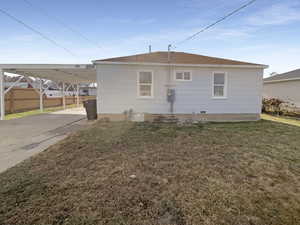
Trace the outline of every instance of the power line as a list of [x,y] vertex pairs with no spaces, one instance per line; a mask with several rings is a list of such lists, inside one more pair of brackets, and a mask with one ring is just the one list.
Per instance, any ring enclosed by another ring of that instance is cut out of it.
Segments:
[[250,1],[236,9],[219,19],[213,23],[205,27],[201,30],[190,36],[179,42],[177,42],[173,48],[176,48],[177,45],[180,45],[185,42],[192,39],[199,34],[204,32],[214,26],[230,17],[238,12],[243,9],[249,6],[258,0],[252,0]]
[[39,6],[35,5],[31,2],[28,0],[22,0],[26,3],[31,6],[31,7],[36,9],[40,11],[40,13],[45,15],[47,17],[54,20],[59,24],[67,29],[73,33],[79,36],[83,39],[90,43],[91,44],[96,46],[96,47],[101,49],[102,47],[95,42],[90,39],[85,35],[76,29],[75,29],[67,24],[57,17],[52,15],[51,14],[47,12],[48,11]]
[[21,20],[12,15],[3,9],[0,8],[0,12],[1,12],[8,17],[22,25],[28,29],[42,37],[44,39],[50,42],[56,46],[60,48],[61,48],[67,52],[71,55],[77,57],[77,55],[67,48],[63,46],[54,40],[50,38],[46,35],[32,27]]

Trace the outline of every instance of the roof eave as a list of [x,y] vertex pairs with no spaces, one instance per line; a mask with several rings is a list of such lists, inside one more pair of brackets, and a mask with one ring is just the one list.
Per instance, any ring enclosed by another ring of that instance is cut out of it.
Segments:
[[300,77],[298,78],[291,78],[285,79],[271,80],[265,80],[262,82],[267,83],[276,83],[280,82],[295,81],[300,81]]
[[98,61],[96,60],[91,62],[96,65],[106,64],[104,65],[143,65],[162,66],[173,66],[196,67],[216,67],[221,68],[219,67],[234,68],[258,68],[265,69],[269,67],[268,65],[252,65],[248,64],[240,65],[220,64],[187,64],[163,63],[159,63],[141,62],[121,62],[103,61]]

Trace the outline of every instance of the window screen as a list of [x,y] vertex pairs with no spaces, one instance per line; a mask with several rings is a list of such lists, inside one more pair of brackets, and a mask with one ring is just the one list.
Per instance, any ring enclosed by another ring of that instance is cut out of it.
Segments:
[[214,80],[213,89],[213,97],[225,97],[225,89],[226,77],[225,73],[214,73],[213,82]]
[[152,72],[139,72],[138,77],[138,93],[139,97],[152,97],[153,95],[152,91],[153,87],[153,76]]

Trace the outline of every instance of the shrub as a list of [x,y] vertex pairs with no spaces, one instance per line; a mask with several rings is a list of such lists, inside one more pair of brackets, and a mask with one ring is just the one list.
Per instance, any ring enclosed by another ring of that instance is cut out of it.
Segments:
[[296,117],[300,117],[300,109],[295,106],[295,104],[288,102],[275,98],[269,98],[271,99],[264,98],[263,101],[262,108],[262,112],[265,113],[280,115]]
[[281,108],[281,104],[286,102],[276,98],[269,98],[271,99],[264,98],[263,101],[262,108],[262,112],[269,113],[282,114]]

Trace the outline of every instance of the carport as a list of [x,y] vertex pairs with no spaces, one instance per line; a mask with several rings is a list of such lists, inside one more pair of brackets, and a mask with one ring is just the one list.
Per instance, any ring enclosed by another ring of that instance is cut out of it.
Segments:
[[[22,78],[26,78],[29,84],[31,82],[27,77],[33,77],[39,79],[39,88],[34,88],[40,97],[40,110],[43,111],[43,95],[48,88],[43,87],[43,83],[42,79],[52,80],[57,83],[62,83],[62,89],[63,107],[66,108],[65,93],[72,87],[76,89],[76,102],[79,107],[79,85],[83,83],[96,83],[96,70],[93,64],[88,64],[0,64],[0,112],[0,120],[5,120],[5,94],[9,92],[11,88],[18,84]],[[4,73],[10,73],[22,76],[15,82],[15,83],[5,90]]]

